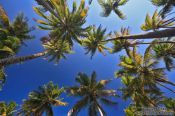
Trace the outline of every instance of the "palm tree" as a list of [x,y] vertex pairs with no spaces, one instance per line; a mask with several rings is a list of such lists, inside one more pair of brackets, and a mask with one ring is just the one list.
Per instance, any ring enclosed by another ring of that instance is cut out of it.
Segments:
[[15,108],[16,110],[17,104],[15,102],[11,102],[7,104],[8,103],[2,102],[0,102],[0,115],[3,116],[14,116],[15,111],[16,112]]
[[[175,29],[164,29],[166,30],[162,30],[154,32],[150,32],[142,34],[132,35],[121,36],[119,37],[108,39],[102,42],[115,41],[117,39],[145,39],[156,38],[160,38],[158,39],[165,37],[171,37],[175,36]],[[22,62],[33,59],[40,57],[45,55],[47,51],[43,51],[43,52],[30,55],[18,57],[14,57],[6,58],[0,60],[0,66],[11,65],[9,64],[14,64]],[[171,43],[171,42],[164,42],[167,43]],[[172,42],[172,44],[173,43],[175,42]],[[150,44],[149,42],[148,44]]]
[[64,40],[59,40],[55,41],[52,39],[53,37],[52,38],[50,34],[50,37],[45,37],[41,38],[43,46],[47,52],[45,57],[49,57],[50,58],[49,61],[53,61],[53,59],[56,63],[60,62],[58,61],[63,58],[64,59],[66,59],[66,55],[68,54],[72,54],[74,52],[70,50],[72,49],[72,48],[68,41]]
[[161,91],[160,93],[160,89],[155,85],[155,83],[151,82],[153,83],[144,82],[143,78],[135,77],[130,76],[125,74],[126,75],[122,75],[122,83],[125,85],[120,89],[122,92],[122,97],[124,100],[128,100],[130,97],[133,103],[134,103],[136,107],[144,107],[142,106],[149,107],[153,107],[154,105],[154,107],[159,105],[163,97]]
[[156,31],[161,28],[173,28],[171,27],[175,24],[174,21],[175,21],[174,18],[168,19],[166,19],[166,17],[163,18],[159,15],[157,10],[156,10],[151,18],[149,14],[147,14],[145,21],[145,23],[141,25],[141,29],[145,31],[153,30]]
[[[112,48],[111,53],[115,53],[119,52],[124,49],[129,57],[130,53],[129,55],[130,47],[133,47],[134,43],[136,43],[136,40],[132,39],[134,40],[122,39],[117,39],[113,41],[112,40],[113,45]],[[115,32],[115,38],[117,38],[121,36],[125,36],[130,35],[130,31],[128,26],[128,28],[124,28],[122,27],[120,31],[121,32]]]
[[[50,30],[53,37],[54,36],[56,37],[51,39],[59,40],[57,39],[59,39],[68,41],[70,45],[73,45],[73,41],[75,41],[81,44],[80,37],[87,37],[87,33],[90,29],[90,27],[83,28],[84,23],[85,25],[88,8],[85,8],[85,2],[86,1],[82,0],[79,7],[77,9],[77,5],[75,1],[73,3],[72,7],[73,7],[71,12],[68,6],[67,1],[63,0],[58,1],[52,0],[48,0],[49,2],[49,3],[45,1],[41,0],[36,0],[41,3],[39,4],[41,5],[51,13],[48,15],[44,14],[40,8],[36,7],[34,7],[34,11],[44,19],[45,20],[36,20],[40,25],[39,24],[39,28],[45,30]],[[50,5],[51,3],[52,7]]]
[[1,59],[4,58],[11,56],[17,53],[21,45],[23,44],[25,40],[31,39],[34,37],[30,35],[30,33],[33,29],[28,26],[28,20],[24,15],[23,13],[18,14],[13,22],[10,22],[8,17],[4,9],[0,5],[0,40],[1,38],[0,45],[0,57]]
[[105,17],[108,17],[111,13],[113,10],[117,16],[122,19],[125,19],[126,18],[124,14],[119,10],[119,7],[124,5],[129,1],[127,0],[98,0],[99,3],[103,10],[102,14],[101,15]]
[[87,38],[82,40],[82,44],[85,48],[86,52],[85,54],[91,53],[89,54],[91,54],[91,58],[92,58],[94,54],[95,54],[97,50],[103,54],[104,55],[106,55],[104,51],[104,50],[108,50],[109,49],[105,46],[106,42],[101,42],[103,41],[111,34],[104,34],[106,33],[106,29],[102,29],[102,26],[101,25],[96,29],[95,25],[93,28],[92,26],[92,29],[89,33]]
[[169,84],[175,86],[175,84],[167,80],[167,79],[165,76],[164,69],[166,68],[158,68],[157,65],[158,64],[157,60],[155,60],[151,54],[151,47],[148,47],[145,52],[143,58],[140,54],[136,53],[136,51],[135,46],[133,50],[134,51],[130,51],[130,56],[132,57],[121,56],[121,61],[119,65],[120,66],[123,68],[117,72],[117,77],[121,77],[123,82],[125,86],[126,87],[122,88],[124,100],[130,97],[132,97],[132,100],[136,102],[136,105],[145,105],[143,106],[151,105],[155,106],[157,103],[155,102],[158,102],[157,97],[157,96],[161,96],[162,93],[161,92],[158,86],[160,86],[165,87],[165,88],[174,92],[172,89],[170,89],[163,84]]
[[[30,33],[33,29],[34,28],[30,28],[28,24],[28,20],[24,15],[23,13],[18,14],[14,20],[13,22],[10,22],[9,18],[6,13],[2,6],[0,6],[0,59],[8,58],[14,56],[19,50],[22,45],[24,45],[25,40],[29,40],[33,38],[34,37],[30,35]],[[5,66],[4,68],[5,65],[0,65],[0,88],[1,90],[4,83],[5,83],[6,77],[4,70]]]
[[19,63],[25,61],[26,61],[40,57],[44,56],[45,57],[49,57],[49,61],[55,61],[57,64],[61,58],[66,59],[66,55],[68,54],[72,54],[74,52],[70,50],[72,49],[72,48],[70,44],[65,40],[59,40],[55,41],[54,39],[50,39],[53,37],[50,35],[47,37],[43,37],[41,38],[42,44],[45,50],[45,51],[30,55],[26,56],[18,57],[11,57],[5,58],[1,60],[0,61],[0,66],[4,66],[12,64]]
[[[10,57],[0,60],[0,66],[4,66],[6,65],[18,63],[36,58],[43,56],[47,54],[48,56],[52,55],[52,59],[56,59],[57,56],[57,61],[61,58],[66,56],[61,53],[65,52],[63,53],[71,53],[70,50],[73,43],[72,39],[81,43],[81,42],[78,37],[84,37],[88,35],[88,31],[92,28],[89,27],[85,28],[82,27],[85,22],[86,22],[85,18],[87,14],[88,9],[86,8],[85,7],[85,2],[81,0],[81,3],[78,9],[75,1],[73,4],[72,12],[71,10],[70,12],[66,1],[62,0],[62,1],[57,2],[53,0],[50,0],[49,4],[45,1],[37,0],[37,2],[41,5],[50,12],[50,16],[46,16],[42,11],[42,10],[37,7],[34,7],[34,10],[42,17],[47,21],[39,20],[35,20],[39,23],[43,25],[38,26],[43,29],[47,29],[51,30],[50,35],[49,37],[50,42],[46,43],[48,44],[43,44],[43,45],[47,51],[45,51],[38,53],[22,57]],[[18,17],[16,22],[20,22],[19,18]],[[3,17],[8,15],[4,15],[5,13],[4,12]],[[50,6],[48,5],[52,5],[52,7]],[[54,39],[52,40],[51,41],[50,39]],[[64,46],[62,49],[63,44]],[[5,11],[2,9],[1,9],[1,10]],[[14,24],[17,25],[17,23]],[[21,36],[21,34],[18,35]],[[61,51],[61,52],[58,51],[62,50]],[[27,27],[26,25],[25,28]],[[62,48],[58,48],[59,47],[60,47]],[[55,53],[57,54],[52,54]]]
[[[170,71],[173,67],[174,69],[173,60],[175,57],[175,44],[168,43],[166,44],[159,44],[151,45],[153,50],[155,54],[155,56],[159,61],[159,59],[163,59],[164,62],[167,69],[168,70]],[[158,41],[167,41],[167,40],[165,37],[164,39],[156,40],[155,39],[156,43]],[[173,41],[175,40],[172,38],[167,39]]]
[[21,109],[20,114],[28,115],[41,116],[44,112],[48,115],[46,116],[53,116],[53,113],[52,106],[66,106],[67,104],[66,102],[62,102],[62,98],[61,100],[60,95],[63,93],[64,89],[65,88],[60,88],[59,90],[58,86],[53,84],[53,82],[50,82],[46,85],[40,86],[38,89],[38,90],[33,91],[29,93],[29,99],[25,100],[24,101],[23,105],[22,106],[22,111]]
[[167,13],[171,12],[171,11],[175,5],[175,1],[173,0],[151,0],[151,1],[154,5],[159,7],[163,7],[161,11],[161,15],[164,17]]
[[[38,20],[36,21],[43,25],[47,25],[45,27],[41,26],[38,27],[45,29],[50,29],[52,30],[50,34],[53,36],[55,36],[56,40],[60,38],[58,35],[59,35],[56,30],[54,32],[54,29],[56,29],[61,26],[57,26],[57,23],[63,26],[65,26],[66,25],[62,24],[61,18],[59,18],[58,14],[59,14],[65,9],[60,10],[59,9],[60,13],[57,13],[56,10],[57,7],[52,8],[53,6],[59,6],[61,7],[62,5],[59,5],[62,3],[62,4],[64,3],[63,7],[66,3],[66,1],[55,1],[55,2],[50,0],[50,4],[52,1],[52,7],[47,3],[42,0],[37,0],[40,4],[50,12],[50,13],[49,17],[47,12],[44,16],[44,14],[43,12],[40,8],[36,7],[34,8],[36,12],[46,19],[46,21],[40,20]],[[70,22],[74,22],[75,20],[75,25],[72,25],[71,26],[71,28],[75,26],[77,28],[77,27],[80,29],[72,29],[74,30],[72,31],[76,31],[76,35],[79,31],[80,30],[85,30],[80,32],[81,34],[78,34],[76,37],[81,37],[79,36],[78,35],[82,35],[82,34],[87,36],[90,29],[90,27],[86,28],[82,28],[82,26],[85,22],[85,18],[87,14],[87,10],[88,9],[84,8],[84,2],[82,1],[80,6],[77,10],[76,5],[76,3],[73,4],[72,12],[71,13],[73,18],[69,19],[74,21],[70,21]],[[175,35],[175,29],[166,29],[160,31],[145,33],[146,34],[131,35],[121,36],[116,38],[112,38],[107,40],[105,40],[105,42],[109,41],[113,41],[117,39],[141,39],[156,38],[167,37],[171,37]],[[7,58],[0,60],[0,66],[1,66],[18,63],[36,58],[40,57],[45,55],[47,51],[44,51],[44,52],[26,56],[18,57],[13,57]],[[72,43],[70,39],[71,36],[72,39],[73,35],[70,32],[65,34],[63,34],[67,36],[70,34],[72,35],[67,38],[69,38],[69,43]],[[8,26],[7,20],[6,20],[7,18],[1,18],[5,20],[3,24],[7,26]],[[65,19],[67,19],[63,17],[67,15],[59,15]],[[6,15],[2,15],[3,13],[1,12],[1,17],[4,16],[6,17]],[[60,34],[62,34],[65,32],[69,32],[67,30]],[[57,2],[61,2],[60,4],[58,5],[57,5],[55,5],[59,3]],[[70,8],[66,7],[67,11],[68,9]],[[81,21],[76,20],[78,19],[82,20]],[[64,29],[58,29],[60,31]],[[82,23],[80,25],[79,21],[80,22]],[[78,41],[81,43],[81,41],[77,40]],[[80,16],[79,18],[76,16]],[[67,27],[69,27],[70,25],[68,26],[67,24]],[[55,20],[58,19],[59,21]],[[64,14],[66,12],[62,13]],[[69,11],[69,13],[68,16],[70,13]],[[66,17],[69,18],[71,17]],[[2,11],[2,9],[0,10]],[[70,29],[68,30],[70,31]]]
[[78,101],[68,113],[68,116],[74,116],[78,114],[84,107],[88,106],[89,108],[88,107],[89,116],[97,116],[98,112],[99,112],[101,116],[107,115],[106,114],[100,103],[103,103],[107,105],[116,105],[116,102],[115,102],[111,100],[107,97],[116,96],[116,91],[114,90],[105,89],[106,84],[107,84],[111,81],[109,80],[102,80],[98,82],[97,82],[96,78],[96,74],[97,73],[93,72],[90,78],[84,73],[79,73],[77,77],[76,78],[76,83],[77,81],[80,85],[79,86],[75,86],[67,88],[67,90],[70,94],[70,95],[74,96],[78,96],[82,97],[82,99]]
[[34,38],[34,36],[30,35],[30,32],[34,30],[36,28],[32,27],[29,27],[28,22],[28,18],[24,16],[24,15],[23,13],[19,13],[16,17],[14,21],[12,22],[11,26],[13,30],[14,36],[17,36],[15,37],[19,38],[20,42],[23,44],[25,40],[29,40]]

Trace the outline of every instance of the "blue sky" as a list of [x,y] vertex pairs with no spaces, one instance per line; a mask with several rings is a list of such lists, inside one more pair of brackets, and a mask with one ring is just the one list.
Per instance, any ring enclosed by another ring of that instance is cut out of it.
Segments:
[[[119,63],[119,56],[123,53],[104,56],[98,53],[94,57],[91,61],[90,56],[84,54],[85,52],[81,46],[75,44],[74,49],[75,53],[67,57],[67,60],[62,60],[57,66],[52,62],[48,62],[42,58],[40,58],[20,64],[12,65],[5,69],[8,76],[7,81],[1,92],[0,90],[0,101],[4,100],[8,102],[13,100],[20,104],[22,103],[22,99],[27,98],[29,92],[36,89],[39,86],[52,81],[60,86],[71,86],[75,84],[75,78],[78,72],[84,72],[90,75],[94,69],[97,73],[97,79],[105,79],[114,78],[114,72],[120,68],[116,65]],[[94,25],[99,26],[101,23],[103,27],[106,27],[110,31],[115,31],[119,30],[122,26],[125,27],[130,26],[132,34],[143,33],[140,29],[140,25],[145,21],[146,12],[152,14],[156,8],[156,7],[151,4],[149,0],[131,0],[124,6],[120,9],[126,14],[127,18],[126,20],[121,20],[113,13],[107,18],[101,17],[100,15],[101,9],[95,0],[94,0],[91,6],[87,19],[87,25]],[[32,8],[36,3],[32,0],[0,0],[0,4],[4,7],[11,20],[21,11],[28,17],[31,26],[36,26],[37,24],[31,19],[33,18],[40,19],[40,17],[35,14]],[[36,30],[31,34],[35,35],[35,39],[31,41],[26,42],[29,47],[22,47],[20,53],[17,55],[27,55],[39,52],[43,50],[40,40],[41,37],[47,35],[48,31]],[[124,101],[120,99],[116,99],[118,106],[114,107],[104,107],[109,116],[119,115],[122,116],[124,115],[123,109],[127,107],[128,102]],[[60,107],[54,108],[55,115],[66,116],[67,112],[73,105],[76,102],[77,98],[68,97],[65,95],[63,95],[65,101],[70,103],[68,107]],[[107,87],[115,89],[120,88],[121,84],[120,80],[115,80]],[[172,78],[169,80],[174,80],[174,72],[167,74]],[[86,110],[81,112],[80,116],[86,114]],[[175,97],[168,92],[167,95]],[[142,51],[143,49],[140,47]]]

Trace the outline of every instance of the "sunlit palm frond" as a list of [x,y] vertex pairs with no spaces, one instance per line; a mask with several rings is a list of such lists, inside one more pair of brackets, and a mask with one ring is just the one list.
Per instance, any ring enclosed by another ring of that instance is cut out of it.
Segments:
[[145,19],[145,23],[141,25],[141,29],[145,31],[147,31],[151,30],[155,31],[161,28],[169,28],[173,26],[174,26],[175,22],[174,23],[175,20],[172,20],[175,18],[170,19],[162,18],[159,14],[157,10],[156,10],[153,15],[152,18],[148,13]]
[[9,102],[8,104],[4,102],[0,102],[0,115],[5,116],[11,116],[15,115],[17,104],[14,102]]
[[0,25],[5,26],[7,28],[8,28],[10,24],[9,19],[5,11],[1,5],[0,8]]

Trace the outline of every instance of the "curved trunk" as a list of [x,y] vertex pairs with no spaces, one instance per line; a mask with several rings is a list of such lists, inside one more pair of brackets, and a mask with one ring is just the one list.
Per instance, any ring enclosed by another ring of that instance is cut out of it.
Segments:
[[113,41],[117,39],[145,39],[160,38],[167,37],[171,37],[175,36],[175,28],[171,29],[167,29],[153,32],[149,32],[144,34],[131,35],[121,36],[116,38],[112,38],[107,40],[105,40],[105,42],[108,41]]
[[0,62],[0,67],[12,64],[21,63],[21,62],[30,60],[43,56],[48,52],[44,51],[39,53],[38,53],[26,56],[24,56],[12,57],[1,59]]

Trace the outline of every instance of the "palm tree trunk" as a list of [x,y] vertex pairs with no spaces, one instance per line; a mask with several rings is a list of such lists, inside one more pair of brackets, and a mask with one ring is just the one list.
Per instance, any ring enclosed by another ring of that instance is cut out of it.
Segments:
[[142,43],[138,42],[132,44],[130,45],[134,45],[147,44],[175,44],[175,42],[171,41],[163,41],[165,42],[161,41],[163,42],[140,42]]
[[20,63],[21,62],[30,60],[43,56],[48,52],[44,51],[42,52],[41,52],[34,54],[26,56],[13,57],[5,58],[0,60],[0,67],[12,64]]
[[106,114],[102,107],[101,107],[97,101],[98,100],[94,100],[95,103],[99,111],[100,115],[101,116],[106,116]]
[[175,28],[171,29],[167,29],[153,32],[149,32],[144,34],[132,35],[121,36],[116,38],[112,38],[107,40],[105,40],[105,42],[109,41],[113,41],[117,39],[147,39],[160,38],[167,37],[171,37],[175,36]]

